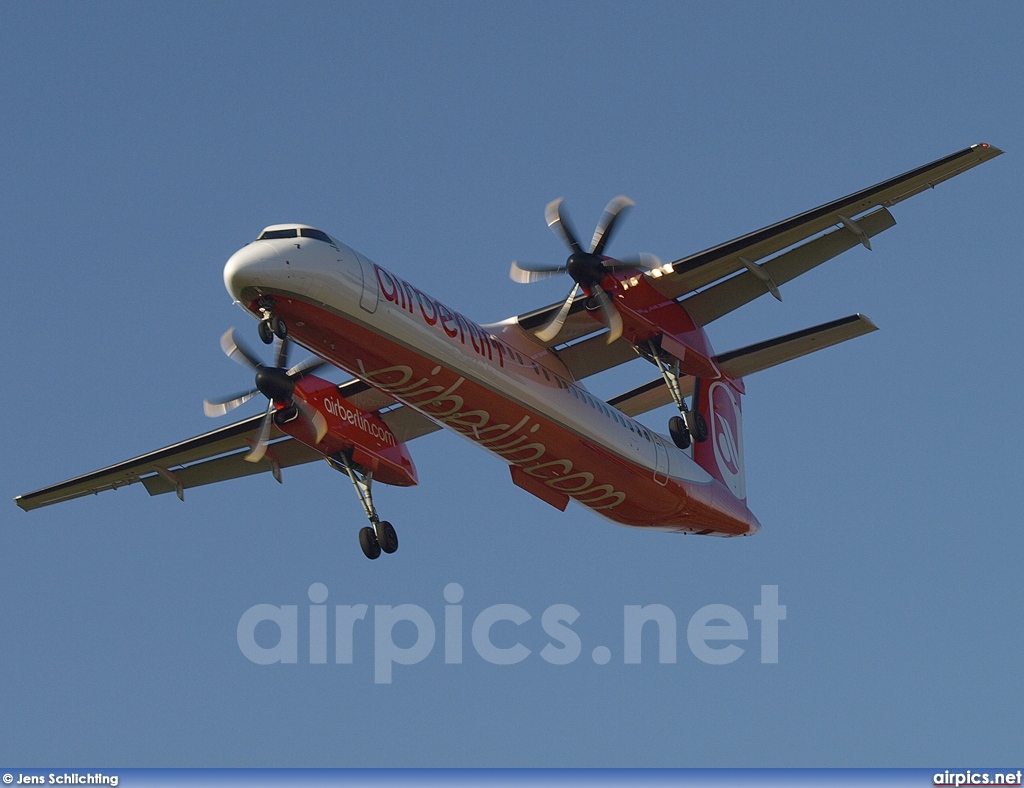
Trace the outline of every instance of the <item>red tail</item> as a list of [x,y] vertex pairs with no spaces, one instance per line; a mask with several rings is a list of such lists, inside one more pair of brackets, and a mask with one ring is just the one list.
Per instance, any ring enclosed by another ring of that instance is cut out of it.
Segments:
[[709,432],[707,440],[694,444],[694,459],[697,463],[725,485],[736,498],[742,501],[746,501],[745,474],[743,452],[741,397],[743,392],[742,379],[734,381],[724,375],[720,380],[702,382],[698,409],[705,421]]

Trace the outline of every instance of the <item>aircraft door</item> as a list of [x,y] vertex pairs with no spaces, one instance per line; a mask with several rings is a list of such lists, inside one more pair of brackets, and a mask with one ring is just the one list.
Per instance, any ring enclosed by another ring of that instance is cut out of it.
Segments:
[[667,485],[668,481],[669,458],[666,446],[660,440],[656,439],[653,442],[655,446],[656,460],[656,466],[654,474],[654,480],[661,485]]
[[360,300],[360,307],[366,311],[372,313],[376,311],[379,299],[379,288],[374,268],[372,263],[359,253],[355,252],[356,256],[358,260],[362,276],[362,284]]

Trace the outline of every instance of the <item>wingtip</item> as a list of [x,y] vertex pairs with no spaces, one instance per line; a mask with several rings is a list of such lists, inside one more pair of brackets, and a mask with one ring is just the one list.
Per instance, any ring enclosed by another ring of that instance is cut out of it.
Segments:
[[879,330],[879,328],[870,318],[865,315],[861,313],[857,313],[857,317],[866,325],[868,329],[868,333]]

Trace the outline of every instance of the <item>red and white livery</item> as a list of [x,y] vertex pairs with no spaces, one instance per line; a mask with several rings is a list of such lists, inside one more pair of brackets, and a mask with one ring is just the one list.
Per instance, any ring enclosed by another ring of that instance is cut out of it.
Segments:
[[[440,428],[452,430],[508,464],[513,484],[563,511],[571,500],[623,525],[705,535],[746,536],[761,528],[747,504],[742,417],[744,376],[876,329],[866,317],[855,315],[717,355],[704,330],[711,321],[765,294],[781,299],[780,286],[857,244],[871,249],[871,238],[896,224],[889,207],[1002,152],[981,143],[824,206],[666,265],[650,255],[617,259],[606,252],[615,228],[633,202],[621,196],[610,202],[588,246],[581,244],[558,199],[547,206],[547,223],[571,250],[565,263],[547,266],[512,265],[511,277],[523,284],[564,273],[575,285],[564,302],[492,324],[479,324],[319,229],[299,224],[273,225],[227,260],[223,278],[231,296],[258,321],[260,339],[277,344],[275,362],[265,363],[228,331],[221,340],[224,352],[256,374],[253,389],[205,405],[208,415],[220,416],[262,392],[268,400],[264,413],[117,465],[18,497],[15,502],[26,510],[141,481],[151,494],[171,492],[253,473],[269,472],[280,482],[282,468],[319,459],[345,474],[353,484],[369,523],[359,533],[361,548],[370,559],[398,548],[396,529],[379,517],[371,495],[373,481],[403,487],[418,484],[408,442]],[[606,402],[585,389],[584,379],[639,356],[650,362],[658,377]],[[672,402],[679,408],[665,436],[634,419],[637,415]],[[326,362],[352,375],[339,386],[312,374]],[[304,346],[316,358],[289,368],[289,347]]]

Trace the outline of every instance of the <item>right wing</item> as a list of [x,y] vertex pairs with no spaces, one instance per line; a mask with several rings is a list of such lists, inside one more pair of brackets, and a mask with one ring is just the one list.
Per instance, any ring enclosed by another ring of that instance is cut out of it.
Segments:
[[[888,208],[935,185],[1002,154],[1001,150],[983,142],[875,185],[793,217],[665,265],[643,274],[654,288],[667,297],[679,300],[697,324],[702,326],[770,291],[764,275],[777,287],[858,244],[870,245],[870,238],[896,224]],[[605,345],[605,330],[585,313],[584,298],[580,295],[573,303],[568,317],[556,340],[542,344],[533,331],[547,323],[561,306],[561,302],[516,317],[519,329],[534,343],[540,343],[557,354],[577,380],[633,359],[637,355],[624,339]],[[684,299],[688,293],[707,288]],[[756,267],[761,276],[750,269]]]
[[[681,304],[697,325],[703,326],[767,293],[769,289],[764,279],[748,270],[724,280],[683,300]],[[775,286],[784,284],[861,242],[858,236],[845,227],[831,231],[795,248],[774,257],[760,266]],[[557,350],[557,355],[577,380],[593,375],[636,358],[638,354],[624,337],[607,346],[604,331]],[[857,225],[869,238],[894,225],[895,221],[886,209],[881,208],[857,220]]]
[[[280,481],[280,469],[323,459],[322,453],[292,438],[273,425],[266,456],[255,464],[244,460],[258,437],[263,417],[261,413],[244,420],[115,465],[17,497],[14,502],[25,511],[87,495],[125,486],[141,481],[151,495],[174,492],[183,499],[185,489],[257,473],[270,472]],[[337,386],[340,396],[365,411],[375,411],[393,432],[397,441],[403,443],[440,429],[439,425],[411,409],[401,406],[390,396],[357,379]]]
[[900,202],[999,155],[1002,151],[985,143],[980,143],[880,183],[798,215],[669,264],[672,270],[651,283],[669,298],[676,298],[708,285],[745,268],[739,257],[755,262],[839,224],[860,243],[862,237],[842,219],[851,220],[856,228],[859,215],[873,208],[888,208]]

